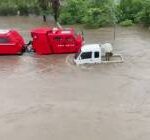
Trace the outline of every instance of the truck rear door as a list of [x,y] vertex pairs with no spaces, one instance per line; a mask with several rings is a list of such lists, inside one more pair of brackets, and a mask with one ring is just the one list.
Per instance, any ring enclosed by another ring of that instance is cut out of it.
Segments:
[[54,35],[52,42],[51,40],[52,44],[51,42],[53,48],[54,49],[52,49],[54,53],[63,53],[67,50],[65,48],[64,37],[60,35],[56,35],[55,37]]
[[53,37],[53,41],[51,41],[52,43],[51,42],[53,49],[54,53],[73,53],[78,51],[74,37],[67,35],[57,35]]
[[69,37],[69,35],[65,37],[65,41],[64,44],[65,42],[65,47],[67,51],[71,53],[72,52],[77,52],[78,50],[77,49],[76,42],[74,37],[70,35]]

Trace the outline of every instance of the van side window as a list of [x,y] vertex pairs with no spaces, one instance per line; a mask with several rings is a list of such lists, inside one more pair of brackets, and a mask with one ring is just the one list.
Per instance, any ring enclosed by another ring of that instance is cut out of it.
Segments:
[[95,52],[94,54],[94,58],[99,58],[99,52]]
[[55,39],[53,40],[57,41],[61,41],[63,39],[59,36],[57,36],[53,38]]
[[86,52],[81,54],[81,59],[88,59],[92,58],[92,52]]
[[0,43],[9,43],[9,39],[8,38],[0,37]]

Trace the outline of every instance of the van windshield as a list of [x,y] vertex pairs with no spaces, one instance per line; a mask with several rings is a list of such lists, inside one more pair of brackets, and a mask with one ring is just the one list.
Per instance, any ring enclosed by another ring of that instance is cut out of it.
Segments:
[[75,54],[75,59],[77,59],[80,54],[80,52],[79,52]]

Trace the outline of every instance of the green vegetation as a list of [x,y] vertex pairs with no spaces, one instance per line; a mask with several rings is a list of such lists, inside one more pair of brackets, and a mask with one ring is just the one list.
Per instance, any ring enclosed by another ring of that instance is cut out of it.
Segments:
[[132,26],[133,25],[133,21],[132,20],[128,20],[128,19],[119,23],[121,24],[119,25],[124,26]]
[[82,23],[86,25],[86,27],[95,28],[107,25],[113,24],[114,21],[113,8],[114,10],[112,0],[90,0],[92,1],[84,0],[66,0],[66,1],[62,8],[60,18],[60,22],[63,24],[67,24]]
[[[65,24],[74,24],[78,23],[83,24],[87,27],[93,28],[97,28],[103,26],[114,25],[112,24],[117,23],[123,26],[130,26],[134,24],[143,24],[147,26],[150,26],[150,0],[62,0],[61,7],[60,15],[58,19],[60,23]],[[6,16],[11,15],[17,15],[18,12],[21,15],[27,15],[31,14],[42,15],[47,15],[52,13],[50,2],[52,0],[0,0],[0,15]]]
[[137,15],[138,21],[143,22],[141,23],[145,23],[144,24],[149,26],[150,24],[150,0],[144,0],[142,4],[142,9],[141,10]]
[[128,23],[130,24],[128,25],[133,25],[129,23],[141,23],[142,23],[146,25],[150,25],[150,0],[120,0],[120,4],[116,5],[117,13],[116,13],[118,21],[124,24]]
[[65,3],[62,8],[60,18],[60,22],[63,24],[68,24],[81,23],[85,24],[86,27],[94,28],[98,28],[98,27],[111,25],[115,23],[118,23],[123,26],[130,26],[134,24],[141,23],[149,26],[150,24],[150,0],[113,0],[64,0],[66,2]]
[[88,9],[87,0],[66,0],[66,1],[62,8],[60,16],[60,19],[59,19],[62,24],[72,24],[79,23],[83,23],[83,18],[85,17],[86,9]]
[[95,28],[103,26],[110,25],[114,24],[115,16],[114,17],[115,10],[114,12],[112,0],[108,0],[102,1],[102,0],[100,1],[95,1],[95,3],[91,2],[89,2],[89,8],[86,12],[85,17],[84,16],[83,21],[87,27],[95,27]]
[[37,1],[38,0],[31,0],[33,1],[29,0],[0,0],[0,15],[2,16],[13,15],[17,15],[19,10],[20,15],[38,14],[39,14],[39,7]]

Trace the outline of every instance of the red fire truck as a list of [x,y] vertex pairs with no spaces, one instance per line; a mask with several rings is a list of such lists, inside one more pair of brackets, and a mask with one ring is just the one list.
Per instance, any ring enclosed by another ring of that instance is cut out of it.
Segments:
[[5,54],[3,55],[10,54],[21,54],[23,52],[25,43],[24,42],[23,38],[21,36],[17,31],[13,30],[0,30],[0,54]]
[[51,54],[55,54],[70,53],[74,53],[78,52],[83,44],[84,41],[82,35],[80,34],[76,34],[74,30],[75,29],[70,28],[66,29],[58,28],[50,28],[44,27],[42,28],[37,28],[31,31],[31,35],[33,40],[32,41],[32,47],[34,51],[38,54],[45,54],[43,55]]

